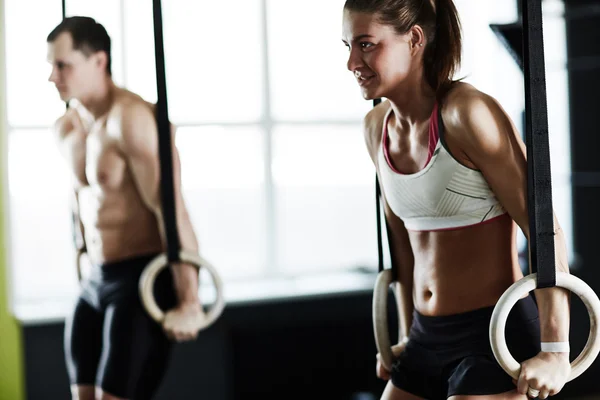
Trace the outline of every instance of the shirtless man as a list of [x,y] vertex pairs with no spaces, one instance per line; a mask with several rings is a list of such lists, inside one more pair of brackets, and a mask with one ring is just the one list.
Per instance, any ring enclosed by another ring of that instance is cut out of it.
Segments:
[[[111,41],[104,27],[88,17],[69,17],[57,26],[48,36],[48,60],[53,67],[48,81],[54,83],[63,101],[69,102],[69,108],[55,123],[55,133],[59,148],[72,174],[74,189],[74,211],[79,229],[79,250],[84,249],[92,266],[89,277],[83,281],[81,294],[66,322],[65,341],[65,355],[73,399],[149,399],[157,389],[166,369],[172,340],[181,341],[194,339],[198,333],[197,320],[203,313],[198,296],[198,273],[195,267],[181,263],[164,270],[155,281],[155,296],[160,307],[169,310],[162,326],[151,320],[141,304],[136,288],[141,272],[150,260],[165,250],[165,239],[161,213],[158,138],[153,106],[134,93],[116,86],[111,77]],[[178,152],[173,144],[175,192],[178,228],[182,250],[198,252],[197,240],[182,198]]]

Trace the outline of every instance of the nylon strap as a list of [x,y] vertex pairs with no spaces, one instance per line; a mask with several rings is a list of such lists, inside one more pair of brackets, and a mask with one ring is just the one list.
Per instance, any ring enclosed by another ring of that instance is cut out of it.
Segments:
[[523,26],[523,52],[525,87],[525,123],[528,166],[528,183],[527,187],[528,197],[529,226],[530,230],[529,244],[531,259],[531,269],[533,273],[537,272],[537,288],[555,287],[556,283],[554,238],[554,220],[553,211],[550,155],[549,146],[544,53],[542,10],[541,0],[523,0],[522,4]]
[[383,254],[382,233],[381,224],[381,192],[377,175],[375,177],[376,201],[376,208],[377,230],[378,252],[378,270],[379,272],[383,271],[384,267]]
[[175,198],[174,193],[172,144],[168,109],[164,53],[163,32],[161,0],[153,0],[154,32],[155,56],[157,87],[157,94],[156,117],[159,139],[159,149],[161,180],[160,184],[162,215],[166,238],[167,252],[169,262],[176,262],[180,261],[179,257],[180,245],[177,227]]

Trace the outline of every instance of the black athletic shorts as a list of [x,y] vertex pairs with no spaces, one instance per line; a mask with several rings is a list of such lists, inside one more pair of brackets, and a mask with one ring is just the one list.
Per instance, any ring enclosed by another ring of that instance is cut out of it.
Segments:
[[[394,386],[420,397],[432,400],[444,400],[455,395],[486,395],[503,393],[516,389],[511,377],[499,366],[493,354],[489,341],[489,327],[493,306],[460,314],[445,316],[425,316],[415,311],[407,345],[392,367],[391,375]],[[506,326],[506,338],[509,351],[519,363],[537,355],[540,351],[540,332],[538,311],[531,294],[516,303],[509,315]]]
[[[92,267],[90,278],[83,282],[82,291],[65,323],[65,356],[67,369],[71,384],[99,386],[104,391],[115,396],[130,399],[141,400],[150,399],[162,380],[169,360],[172,343],[166,336],[161,326],[152,320],[142,306],[138,292],[138,282],[143,269],[157,254],[142,256]],[[154,292],[157,303],[161,309],[168,309],[176,306],[176,297],[170,268],[165,268],[157,277],[154,288]]]

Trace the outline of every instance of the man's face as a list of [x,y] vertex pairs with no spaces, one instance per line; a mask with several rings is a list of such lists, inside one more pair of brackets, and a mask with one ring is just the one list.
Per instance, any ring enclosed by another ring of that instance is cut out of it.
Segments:
[[54,84],[60,96],[61,100],[66,101],[75,98],[81,101],[88,97],[95,83],[104,73],[105,66],[101,52],[87,56],[82,51],[73,49],[73,41],[70,33],[64,31],[52,42],[48,43],[48,62],[52,65],[52,70],[48,80]]

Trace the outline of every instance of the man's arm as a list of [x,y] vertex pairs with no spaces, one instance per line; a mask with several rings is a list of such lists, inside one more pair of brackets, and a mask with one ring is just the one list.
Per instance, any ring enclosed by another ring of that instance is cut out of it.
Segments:
[[[124,106],[120,120],[122,140],[122,148],[129,162],[129,166],[142,199],[146,205],[156,216],[164,246],[166,241],[161,204],[160,191],[160,162],[158,148],[159,144],[157,128],[154,115],[151,109],[143,104],[136,103]],[[174,132],[172,133],[173,174],[177,227],[182,250],[198,253],[198,244],[181,191],[181,169],[179,155],[175,143]],[[198,296],[198,270],[193,266],[182,263],[177,263],[172,266],[175,287],[179,302],[179,307],[200,307],[200,302]]]
[[[75,186],[72,193],[71,205],[72,221],[72,228],[73,242],[78,258],[79,255],[87,250],[85,239],[84,227],[80,219],[78,190]],[[58,149],[64,157],[67,153],[63,145],[65,137],[66,137],[76,128],[72,110],[67,110],[67,112],[54,123],[54,139]]]
[[[527,166],[525,146],[518,132],[499,104],[491,97],[472,89],[467,89],[449,97],[447,109],[444,113],[448,136],[459,143],[465,154],[483,174],[498,199],[529,240],[530,237],[527,198]],[[535,290],[539,311],[542,342],[568,342],[570,316],[569,292],[564,289],[557,287]],[[569,269],[564,235],[554,215],[556,262],[556,270],[569,274]]]

